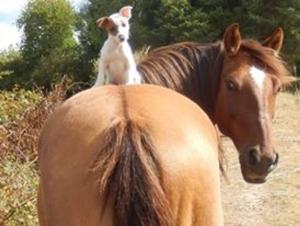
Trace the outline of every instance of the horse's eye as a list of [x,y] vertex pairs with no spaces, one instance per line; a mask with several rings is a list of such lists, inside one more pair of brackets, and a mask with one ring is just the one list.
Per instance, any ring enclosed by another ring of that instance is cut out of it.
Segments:
[[227,81],[226,82],[226,86],[229,91],[237,91],[238,89],[237,85],[233,82],[234,81],[229,80]]
[[126,27],[126,23],[122,22],[121,26],[124,27]]

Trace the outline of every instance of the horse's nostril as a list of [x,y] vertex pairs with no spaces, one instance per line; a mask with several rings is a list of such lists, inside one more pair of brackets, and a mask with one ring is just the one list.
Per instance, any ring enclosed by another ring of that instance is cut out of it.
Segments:
[[279,155],[277,152],[275,155],[275,158],[272,164],[275,165],[277,165],[279,160]]
[[258,164],[260,160],[259,158],[258,151],[255,149],[251,149],[249,152],[248,157],[248,161],[250,165],[254,166]]

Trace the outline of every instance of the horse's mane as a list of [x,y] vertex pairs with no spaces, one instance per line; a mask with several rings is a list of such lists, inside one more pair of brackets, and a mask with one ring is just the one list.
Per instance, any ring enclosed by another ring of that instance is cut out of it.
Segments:
[[[138,64],[138,68],[145,82],[164,86],[180,92],[184,94],[184,89],[195,89],[195,85],[201,80],[199,73],[207,73],[206,69],[207,69],[217,55],[224,56],[223,42],[219,42],[208,44],[202,44],[194,42],[184,42],[158,48],[153,50]],[[289,84],[294,78],[291,76],[286,64],[279,54],[276,53],[273,49],[265,47],[255,41],[250,39],[242,40],[240,50],[247,54],[257,62],[261,67],[266,68],[279,78],[283,84]],[[213,69],[221,71],[222,65],[214,65],[218,68]],[[196,64],[201,67],[201,71],[197,71]],[[219,60],[218,63],[222,63]]]
[[273,49],[265,47],[261,45],[257,42],[253,40],[249,39],[247,39],[242,41],[241,46],[241,51],[245,52],[247,54],[253,59],[264,69],[266,69],[273,73],[284,85],[287,85],[294,80],[289,71],[285,62],[280,55],[276,53]]
[[[144,59],[140,61],[137,67],[145,83],[155,84],[170,88],[185,95],[196,102],[199,101],[199,96],[212,96],[211,94],[207,95],[202,95],[208,92],[216,92],[214,85],[217,84],[216,77],[212,74],[218,74],[221,69],[223,56],[220,50],[221,46],[221,43],[209,44],[201,44],[194,42],[184,42],[167,46],[152,50]],[[213,102],[213,100],[208,100],[209,102]]]
[[168,87],[175,90],[181,90],[183,82],[191,72],[193,68],[191,63],[187,57],[180,51],[182,48],[186,48],[192,51],[193,48],[190,48],[182,43],[171,45],[152,50],[138,65],[138,70],[141,72],[146,83],[158,84],[164,86]]

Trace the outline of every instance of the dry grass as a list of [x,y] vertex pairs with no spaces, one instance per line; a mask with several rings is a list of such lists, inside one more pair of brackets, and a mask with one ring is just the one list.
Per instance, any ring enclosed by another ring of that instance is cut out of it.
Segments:
[[7,155],[12,156],[22,161],[35,159],[37,155],[37,144],[40,131],[45,121],[48,116],[64,99],[67,88],[70,84],[68,80],[63,80],[63,82],[55,86],[51,92],[49,93],[36,104],[25,107],[18,115],[18,116],[0,125],[0,159]]
[[66,92],[70,86],[70,81],[64,78],[63,82],[55,86],[52,91],[34,103],[27,103],[28,98],[24,97],[20,99],[8,98],[4,98],[3,102],[8,106],[14,106],[13,112],[9,107],[2,109],[7,109],[6,116],[10,114],[10,117],[1,117],[8,120],[3,120],[4,123],[0,124],[0,226],[33,226],[37,225],[36,200],[37,195],[36,190],[38,182],[37,159],[37,145],[40,132],[45,121],[48,116],[57,106],[61,104],[65,97]]
[[134,54],[135,61],[138,63],[142,61],[145,57],[147,57],[148,54],[151,48],[151,46],[144,46],[143,48],[138,51],[137,50]]
[[37,171],[35,167],[35,160],[33,161],[21,162],[11,157],[6,157],[0,161],[0,225],[11,226],[33,226],[37,225],[36,197],[36,192],[38,181],[38,176]]

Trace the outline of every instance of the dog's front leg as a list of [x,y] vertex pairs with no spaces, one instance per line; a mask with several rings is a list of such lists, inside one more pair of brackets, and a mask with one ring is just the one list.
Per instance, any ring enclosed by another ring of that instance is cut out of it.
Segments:
[[98,72],[97,78],[93,87],[96,87],[101,85],[105,85],[107,82],[106,76],[105,73],[105,68],[103,62],[104,61],[100,61],[99,63]]
[[138,71],[134,68],[135,69],[129,70],[128,75],[128,80],[127,84],[129,85],[136,84],[140,84],[142,83],[141,78],[141,77]]

